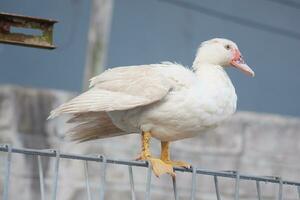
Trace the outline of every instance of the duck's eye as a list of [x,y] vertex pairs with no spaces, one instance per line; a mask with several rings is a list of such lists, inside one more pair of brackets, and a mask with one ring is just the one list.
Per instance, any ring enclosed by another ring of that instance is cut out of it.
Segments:
[[231,48],[230,45],[225,45],[225,49],[229,50]]

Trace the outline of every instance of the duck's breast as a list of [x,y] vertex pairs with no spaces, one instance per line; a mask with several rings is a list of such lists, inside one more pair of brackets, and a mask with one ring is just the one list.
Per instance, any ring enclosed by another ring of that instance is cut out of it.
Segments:
[[229,117],[235,110],[236,100],[235,91],[224,89],[222,93],[217,94],[213,97],[204,96],[199,85],[195,85],[192,87],[178,91],[173,91],[162,101],[146,107],[142,110],[140,121],[139,121],[142,130],[151,131],[152,135],[160,140],[171,141],[192,137],[215,126]]

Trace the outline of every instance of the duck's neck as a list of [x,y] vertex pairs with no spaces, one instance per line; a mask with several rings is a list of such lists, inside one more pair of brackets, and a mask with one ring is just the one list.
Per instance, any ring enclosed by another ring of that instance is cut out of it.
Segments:
[[192,67],[194,71],[197,75],[198,76],[203,76],[200,74],[206,74],[208,73],[213,75],[213,74],[217,75],[220,74],[227,75],[226,71],[223,69],[225,68],[219,65],[208,63],[203,62],[201,63],[193,64],[193,67]]
[[197,63],[197,65],[193,65],[193,68],[196,75],[201,82],[214,85],[214,86],[219,87],[225,86],[232,85],[231,81],[229,77],[226,72],[222,66],[208,63],[203,62],[201,63]]
[[206,69],[210,71],[214,70],[227,74],[222,66],[220,66],[220,59],[215,55],[211,55],[209,52],[211,51],[202,51],[202,49],[200,48],[197,53],[193,63],[193,65],[192,67],[195,72],[206,70]]

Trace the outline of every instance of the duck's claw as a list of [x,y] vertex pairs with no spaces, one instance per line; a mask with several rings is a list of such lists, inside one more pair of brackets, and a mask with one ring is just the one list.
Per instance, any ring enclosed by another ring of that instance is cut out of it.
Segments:
[[187,169],[191,168],[191,164],[188,163],[183,161],[177,161],[167,160],[163,160],[163,162],[167,164],[172,166],[173,167],[182,167]]
[[149,158],[148,160],[151,164],[153,172],[158,178],[160,175],[167,174],[172,175],[170,176],[175,177],[175,172],[174,174],[173,166],[164,162],[160,159],[156,158]]

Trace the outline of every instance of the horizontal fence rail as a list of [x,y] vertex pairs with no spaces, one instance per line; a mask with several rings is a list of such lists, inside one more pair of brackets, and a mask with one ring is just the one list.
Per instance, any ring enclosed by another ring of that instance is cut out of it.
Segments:
[[[141,161],[110,159],[102,155],[83,155],[62,153],[54,149],[44,149],[40,150],[36,149],[20,148],[15,148],[10,145],[5,144],[0,146],[0,152],[6,152],[7,156],[5,160],[4,179],[2,199],[4,200],[8,200],[9,185],[9,181],[11,165],[11,158],[12,154],[19,154],[37,156],[38,160],[38,167],[41,195],[41,199],[45,200],[44,183],[44,177],[42,168],[41,157],[51,157],[55,158],[54,177],[52,185],[51,199],[55,200],[56,198],[60,158],[69,159],[80,160],[84,161],[85,176],[86,182],[87,200],[91,199],[90,185],[88,177],[88,161],[100,162],[102,163],[101,170],[100,192],[99,193],[100,199],[104,199],[105,189],[106,183],[105,179],[106,173],[106,165],[109,164],[124,165],[128,166],[128,171],[130,182],[131,199],[134,200],[136,199],[134,190],[133,169],[132,167],[143,167],[148,168],[145,194],[145,199],[150,200],[151,178],[152,174],[150,163],[145,161]],[[253,181],[256,183],[257,195],[258,200],[262,200],[261,193],[260,182],[278,184],[278,199],[282,200],[283,196],[282,191],[283,185],[295,186],[298,193],[298,199],[300,199],[300,182],[297,182],[284,180],[280,177],[268,176],[257,176],[241,174],[237,171],[217,171],[192,167],[191,169],[179,168],[175,167],[174,170],[180,172],[191,173],[192,177],[191,192],[191,200],[195,200],[196,182],[196,175],[205,175],[212,176],[214,181],[216,196],[216,200],[221,200],[218,183],[218,178],[221,177],[235,179],[235,188],[234,199],[239,200],[239,193],[240,181],[243,180]],[[178,199],[176,184],[176,179],[173,177],[173,188],[175,200]]]

